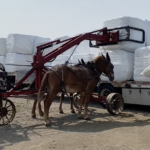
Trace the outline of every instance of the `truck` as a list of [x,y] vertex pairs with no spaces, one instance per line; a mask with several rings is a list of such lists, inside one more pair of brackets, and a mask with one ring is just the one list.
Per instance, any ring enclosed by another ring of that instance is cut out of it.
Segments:
[[132,80],[134,81],[112,81],[114,82],[106,81],[100,81],[97,87],[97,90],[99,95],[107,97],[110,93],[112,93],[116,92],[121,94],[124,100],[124,103],[129,104],[146,105],[150,106],[150,83],[149,81],[145,82],[140,81],[136,81]]

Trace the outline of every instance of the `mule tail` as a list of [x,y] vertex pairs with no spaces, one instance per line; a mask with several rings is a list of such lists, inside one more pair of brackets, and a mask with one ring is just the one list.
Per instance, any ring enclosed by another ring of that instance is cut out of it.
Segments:
[[49,72],[45,74],[41,82],[41,86],[38,93],[38,103],[40,103],[42,99],[43,98],[45,93],[50,92],[48,90],[50,89],[49,84],[48,78],[49,76]]

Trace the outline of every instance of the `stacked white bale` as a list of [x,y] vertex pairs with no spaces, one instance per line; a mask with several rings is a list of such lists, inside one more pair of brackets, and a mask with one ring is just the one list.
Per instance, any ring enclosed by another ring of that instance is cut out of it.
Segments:
[[27,71],[31,69],[31,64],[33,61],[33,55],[29,55],[14,53],[7,53],[6,56],[6,60],[5,67],[7,71],[8,72],[12,72],[19,71],[23,70],[21,71],[27,70]]
[[33,55],[34,41],[34,37],[36,37],[31,35],[15,34],[9,34],[7,38],[7,48],[6,61],[6,65],[5,65],[7,73],[8,72],[23,71],[27,70],[26,71],[30,70],[31,66],[31,64],[33,61]]
[[146,32],[146,46],[150,46],[150,21],[146,20],[145,19],[146,27],[147,27]]
[[25,54],[32,55],[33,53],[33,46],[34,36],[29,35],[17,34],[9,34],[7,38],[7,53],[16,53]]
[[144,71],[146,67],[147,68],[150,64],[150,46],[148,47],[144,47],[136,49],[134,55],[134,80],[137,81],[150,81],[150,79],[141,74],[142,71],[143,73],[143,69]]
[[7,51],[6,44],[6,38],[0,38],[0,55],[6,55]]
[[11,65],[5,65],[5,68],[6,72],[11,72],[22,71],[27,73],[32,67],[30,66],[25,66]]
[[[114,81],[120,81],[131,80],[133,76],[133,71],[134,57],[134,53],[128,52],[129,51],[119,50],[109,50],[103,51],[105,50],[100,50],[99,55],[101,55],[103,54],[105,57],[107,52],[108,52],[111,59],[111,61],[114,66]],[[107,77],[103,76],[101,76],[101,80],[104,81],[108,81],[109,79]]]
[[[62,53],[61,55],[67,55],[65,56],[71,55],[73,51],[73,47],[71,47],[71,48]],[[59,37],[54,40],[60,39],[60,41],[62,41],[66,40],[70,38],[69,36],[62,36],[64,37]],[[64,42],[59,44],[57,44],[53,46],[53,50],[61,46],[67,42],[68,41]]]
[[[65,64],[66,61],[68,61],[69,63],[71,63],[71,60],[69,60],[70,55],[60,55],[56,57],[56,59],[52,62],[52,66],[59,65],[59,64]],[[68,60],[69,60],[69,61]]]
[[6,61],[6,57],[7,56],[4,55],[0,56],[0,63],[4,65],[5,67]]
[[31,64],[33,61],[33,56],[31,55],[27,55],[15,53],[7,53],[6,56],[6,64],[8,65],[12,65],[27,66],[31,66]]
[[7,52],[6,43],[6,38],[0,38],[0,63],[4,65],[5,65],[6,56],[5,56]]
[[[71,55],[73,51],[73,47],[69,49],[58,56],[56,58],[52,63],[52,66],[59,65],[60,64],[64,64],[67,60],[70,64],[71,62],[71,60],[69,60],[70,56]],[[54,44],[53,47],[48,51],[52,51],[58,48],[67,42],[68,41],[58,44]],[[62,41],[66,40],[70,38],[69,36],[64,36],[62,37],[57,38],[54,40],[60,39],[58,40]]]
[[[82,41],[79,45],[78,45],[73,54],[71,58],[71,63],[75,64],[79,63],[79,62],[82,58],[85,62],[92,61],[95,55],[90,53],[89,41],[87,40]],[[74,46],[73,48],[75,48]]]
[[[145,31],[147,30],[147,27],[145,21],[137,18],[130,17],[124,16],[126,17],[120,17],[108,20],[103,23],[103,27],[108,27],[106,28],[111,29],[119,27],[129,26],[137,28],[142,29]],[[136,49],[140,47],[144,47],[145,45],[145,43],[137,43],[128,41],[125,41],[121,42],[117,43],[119,44],[113,45],[104,46],[105,49],[113,50],[118,49],[126,50],[127,51],[134,52],[135,50]],[[133,30],[131,29],[130,35],[130,39],[142,41],[142,32],[135,30]],[[124,30],[120,30],[119,35],[119,39],[123,39],[127,36],[123,36],[127,34],[127,32],[124,28]]]
[[34,56],[37,51],[37,46],[41,45],[41,43],[47,43],[51,41],[51,39],[49,38],[45,38],[37,36],[34,37],[33,46],[33,54]]
[[[85,62],[92,61],[95,56],[94,54],[74,54],[71,58],[71,63],[75,64],[79,63],[79,62],[82,58]],[[79,60],[79,61],[78,62],[78,60]]]
[[141,76],[142,75],[146,77],[150,78],[150,64],[146,69],[145,68],[143,72],[141,72]]
[[[44,56],[53,51],[53,47],[51,47],[44,49],[44,50],[42,54]],[[42,40],[38,46],[41,45],[45,44],[51,41],[50,39],[44,41],[43,42]],[[44,64],[46,67],[51,67],[52,65],[52,63],[50,62],[48,62]]]
[[79,55],[77,54],[81,55],[84,54],[82,55],[90,54],[90,52],[89,41],[87,40],[85,40],[81,42],[77,47],[74,53],[75,55]]
[[99,52],[101,52],[99,48],[90,48],[90,54],[93,54],[95,58],[96,57],[99,56]]

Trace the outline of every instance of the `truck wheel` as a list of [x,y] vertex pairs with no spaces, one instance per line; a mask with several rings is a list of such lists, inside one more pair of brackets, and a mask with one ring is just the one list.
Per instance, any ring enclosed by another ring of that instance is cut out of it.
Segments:
[[124,101],[121,95],[117,93],[112,93],[108,95],[106,99],[106,107],[109,113],[113,115],[116,115],[121,113],[124,107]]
[[114,93],[115,91],[115,90],[111,85],[107,84],[103,84],[103,85],[99,87],[98,92],[99,95],[102,96],[107,97],[110,93]]

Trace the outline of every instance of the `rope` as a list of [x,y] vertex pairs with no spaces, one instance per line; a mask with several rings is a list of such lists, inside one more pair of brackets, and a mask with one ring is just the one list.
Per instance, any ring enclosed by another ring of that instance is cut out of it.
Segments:
[[68,59],[65,63],[66,66],[68,64],[71,57],[79,44],[77,45],[76,46]]

